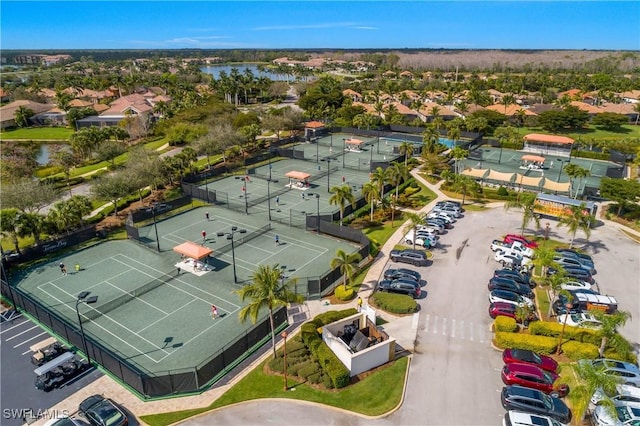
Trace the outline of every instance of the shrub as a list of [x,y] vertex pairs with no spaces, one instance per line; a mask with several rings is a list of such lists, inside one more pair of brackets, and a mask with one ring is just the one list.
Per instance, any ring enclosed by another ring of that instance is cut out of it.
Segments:
[[504,186],[500,186],[497,191],[497,195],[503,196],[507,196],[509,195],[508,191]]
[[311,374],[307,377],[306,378],[309,382],[313,384],[317,384],[321,382],[323,378],[323,376],[320,372],[316,372],[312,374]]
[[596,345],[589,343],[582,343],[575,341],[569,341],[561,345],[562,352],[570,359],[574,361],[581,359],[594,359],[598,357],[599,353],[598,348]]
[[301,366],[298,371],[297,375],[306,379],[308,379],[309,376],[313,374],[319,374],[320,367],[317,363],[313,362],[306,362],[308,363],[301,364]]
[[[596,345],[599,345],[601,340],[601,332],[597,330],[570,326],[566,326],[564,333],[563,338],[580,342],[589,343]],[[563,324],[555,322],[541,321],[537,321],[529,325],[529,332],[534,335],[538,335],[554,337],[558,337],[562,334]]]
[[331,389],[333,388],[333,384],[329,376],[327,375],[322,375],[321,380],[323,386],[327,389]]
[[283,372],[284,361],[283,357],[279,356],[277,356],[269,362],[269,368],[273,371],[279,372]]
[[341,319],[348,317],[357,313],[357,309],[353,308],[343,310],[339,311],[328,311],[324,313],[317,315],[313,320],[314,323],[317,323],[317,327],[332,323]]
[[494,330],[502,332],[516,332],[519,328],[514,318],[512,318],[500,315],[495,318],[494,323]]
[[353,299],[355,295],[355,293],[354,289],[349,287],[345,287],[344,285],[339,285],[335,288],[334,295],[338,300],[345,301]]
[[320,365],[326,374],[330,377],[334,387],[339,389],[348,385],[350,381],[350,374],[348,369],[344,365],[324,342],[321,342],[316,351],[315,354],[318,359]]
[[400,314],[413,313],[417,311],[418,303],[411,297],[406,295],[381,292],[375,292],[373,295],[373,302],[380,308],[388,312],[393,313]]
[[550,337],[542,336],[538,336],[521,333],[495,332],[495,342],[500,348],[519,349],[525,349],[534,351],[543,354],[551,354],[555,352],[557,347],[557,339]]

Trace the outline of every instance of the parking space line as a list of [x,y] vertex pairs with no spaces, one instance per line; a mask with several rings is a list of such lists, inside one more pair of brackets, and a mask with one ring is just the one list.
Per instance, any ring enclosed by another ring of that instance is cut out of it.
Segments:
[[437,334],[437,333],[438,327],[437,329],[438,323],[438,316],[435,316],[434,319],[434,321],[433,334]]
[[428,331],[429,330],[429,326],[430,314],[427,314],[425,320],[425,326],[423,328],[424,331]]
[[473,323],[469,323],[469,332],[470,334],[469,339],[470,341],[474,341],[473,332]]
[[34,329],[38,327],[39,326],[35,325],[34,326],[20,333],[6,339],[6,341],[8,341],[20,336],[21,335],[28,332],[29,331]]
[[30,342],[31,341],[42,336],[43,335],[47,334],[47,333],[43,331],[43,332],[24,341],[12,347],[14,348],[14,349],[25,344]]
[[452,319],[451,333],[451,337],[454,338],[455,338],[456,330],[456,320],[454,319]]
[[2,334],[15,328],[25,324],[26,323],[30,322],[28,321],[30,320],[26,319],[25,320],[7,329],[0,331],[0,334]]
[[460,338],[463,339],[464,339],[465,333],[464,324],[464,320],[461,320],[460,323],[461,329]]
[[447,325],[447,321],[446,317],[443,317],[442,326],[442,335],[446,335]]

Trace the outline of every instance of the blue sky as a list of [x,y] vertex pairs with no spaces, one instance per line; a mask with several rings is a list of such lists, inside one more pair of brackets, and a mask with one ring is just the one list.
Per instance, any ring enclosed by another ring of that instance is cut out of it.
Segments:
[[640,2],[634,0],[617,2],[611,1],[441,1],[437,2],[417,1],[274,1],[132,1],[122,2],[102,1],[42,2],[1,0],[0,5],[0,49],[120,49],[195,48],[212,49],[255,48],[259,49],[314,48],[388,48],[505,49],[589,49],[640,50]]

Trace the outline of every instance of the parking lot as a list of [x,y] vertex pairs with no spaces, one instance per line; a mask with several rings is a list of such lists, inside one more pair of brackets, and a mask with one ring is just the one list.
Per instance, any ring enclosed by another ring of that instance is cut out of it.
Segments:
[[49,409],[103,375],[100,371],[93,369],[60,387],[49,392],[44,392],[35,388],[34,384],[35,376],[33,371],[37,366],[31,363],[31,353],[29,347],[50,337],[46,331],[25,316],[20,316],[8,321],[3,321],[0,325],[2,367],[1,372],[1,381],[2,417],[0,422],[3,426],[24,425],[23,417],[28,418],[30,412],[44,418],[51,418],[55,416],[65,414],[69,415],[74,412],[57,411]]

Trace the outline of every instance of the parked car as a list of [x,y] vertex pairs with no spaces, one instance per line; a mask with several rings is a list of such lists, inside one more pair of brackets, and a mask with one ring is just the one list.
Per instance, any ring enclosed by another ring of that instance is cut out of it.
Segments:
[[568,254],[566,253],[568,253],[574,256],[576,256],[580,258],[585,261],[590,262],[593,264],[593,261],[592,257],[586,254],[579,252],[578,251],[574,249],[564,248],[557,248],[554,250],[558,253]]
[[404,240],[405,244],[409,245],[413,245],[415,240],[416,245],[427,249],[437,245],[437,240],[432,237],[430,233],[414,233],[412,231],[405,235]]
[[629,403],[640,404],[640,388],[634,386],[622,384],[617,384],[614,392],[608,395],[602,388],[595,391],[590,400],[590,409],[593,410],[598,403],[606,397],[610,398],[615,403]]
[[408,249],[402,250],[392,250],[390,253],[390,259],[394,262],[399,262],[408,263],[417,266],[422,266],[426,265],[427,261],[427,257],[424,251]]
[[125,413],[110,399],[106,398],[101,395],[92,395],[81,402],[78,409],[93,426],[126,426],[128,423],[128,419]]
[[571,412],[567,406],[561,399],[552,397],[538,390],[516,385],[510,385],[503,387],[501,394],[501,403],[506,410],[515,410],[544,415],[549,416],[563,423],[569,423],[572,417]]
[[538,319],[537,315],[534,310],[530,310],[528,318],[521,320],[516,316],[517,309],[517,305],[511,303],[501,302],[494,302],[490,303],[488,311],[491,318],[495,318],[500,315],[510,317],[515,319],[517,323],[521,323],[525,326],[528,326],[530,322],[537,321]]
[[534,302],[532,300],[513,292],[506,290],[494,290],[489,293],[489,301],[493,303],[494,302],[501,302],[510,303],[519,306],[529,305],[530,306],[534,306]]
[[573,314],[563,314],[557,316],[557,320],[560,324],[564,324],[575,327],[589,328],[594,329],[598,329],[602,327],[602,323],[598,320],[591,314],[587,313],[575,313]]
[[511,247],[511,243],[509,243],[502,241],[498,239],[494,239],[490,245],[490,249],[494,252],[496,252],[500,250],[506,249]]
[[614,405],[615,411],[615,416],[602,404],[597,404],[592,412],[592,416],[593,424],[599,426],[636,426],[640,425],[640,404],[626,403],[618,403]]
[[420,282],[421,278],[421,274],[419,272],[405,268],[398,268],[396,269],[387,269],[384,273],[384,279],[388,280],[392,280],[400,278],[410,278],[416,281],[416,282]]
[[502,381],[506,385],[519,385],[530,388],[539,390],[555,398],[565,397],[568,393],[569,389],[568,385],[564,384],[555,385],[558,376],[554,373],[543,370],[535,365],[523,363],[510,363],[504,365],[501,374]]
[[567,426],[569,424],[561,423],[551,417],[518,411],[508,411],[504,416],[502,425],[505,426]]
[[456,222],[458,220],[454,217],[441,212],[435,212],[431,211],[433,212],[429,212],[426,216],[427,219],[434,218],[439,218],[444,220],[452,224]]
[[617,360],[602,358],[601,359],[589,360],[584,359],[577,362],[583,364],[591,363],[595,368],[601,370],[606,374],[619,377],[624,384],[640,387],[640,369],[634,364]]
[[434,212],[441,212],[448,215],[452,216],[456,218],[460,218],[462,215],[462,213],[460,209],[450,205],[445,205],[443,206],[437,206],[431,211]]
[[460,201],[454,200],[441,200],[436,203],[436,206],[452,206],[462,210],[462,205]]
[[510,254],[506,254],[502,251],[497,251],[494,257],[494,259],[498,262],[504,267],[508,267],[518,269],[525,267],[531,264],[531,259],[524,257]]
[[63,414],[56,418],[48,420],[43,426],[88,426],[87,423],[79,419],[73,418]]
[[[582,268],[578,268],[568,265],[563,267],[566,277],[582,281],[588,282],[593,285],[597,284],[596,283],[591,274],[586,270]],[[548,267],[548,275],[553,275],[558,271],[553,267]]]
[[404,294],[416,298],[420,297],[421,292],[419,284],[415,283],[415,281],[407,280],[383,280],[378,283],[378,290],[385,292],[389,292],[393,293]]
[[578,306],[564,294],[558,294],[557,298],[556,298],[552,304],[552,309],[556,315],[570,314],[581,313],[582,311]]
[[579,261],[582,264],[587,265],[594,269],[595,265],[592,259],[588,256],[583,257],[583,256],[578,255],[576,252],[572,251],[559,251],[561,252],[556,251],[556,256],[559,256]]
[[503,277],[494,277],[489,280],[488,286],[488,291],[499,289],[512,291],[533,300],[534,295],[530,287],[524,284],[517,283],[517,282],[509,278]]
[[570,268],[583,269],[593,275],[596,272],[592,265],[584,264],[578,260],[574,258],[567,257],[561,256],[554,256],[553,261],[554,262],[559,265],[566,269],[568,267]]
[[566,290],[575,290],[577,291],[592,290],[592,286],[590,283],[583,281],[572,279],[569,280],[564,282],[560,285],[561,289]]
[[554,374],[558,372],[558,363],[553,358],[543,355],[538,354],[530,350],[520,349],[505,349],[502,356],[504,364],[518,362],[531,364],[550,372],[554,373]]
[[513,234],[508,234],[504,237],[503,241],[507,243],[513,243],[511,242],[517,241],[529,248],[537,248],[538,244],[534,241],[528,239],[521,235]]
[[499,269],[494,272],[494,277],[503,277],[510,278],[519,283],[527,285],[532,289],[536,287],[536,283],[532,280],[530,278],[529,274],[523,273],[510,269]]

